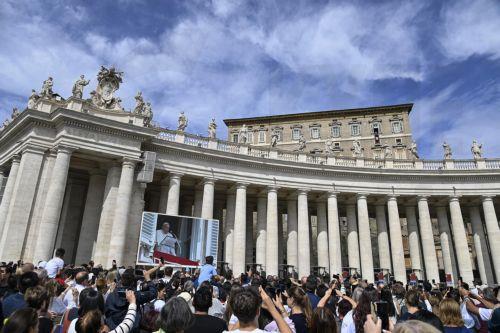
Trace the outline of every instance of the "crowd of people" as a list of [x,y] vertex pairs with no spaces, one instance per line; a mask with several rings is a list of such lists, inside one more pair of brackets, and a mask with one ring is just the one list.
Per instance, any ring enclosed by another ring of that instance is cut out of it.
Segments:
[[64,249],[57,249],[54,259],[36,264],[28,263],[0,263],[0,326],[3,333],[42,333],[158,332],[162,333],[227,332],[277,332],[366,333],[393,332],[500,333],[500,287],[482,286],[470,286],[460,281],[454,288],[425,281],[412,285],[396,281],[380,281],[374,285],[356,275],[308,276],[299,280],[262,275],[249,268],[249,273],[234,277],[230,271],[219,275],[213,264],[213,257],[207,257],[203,266],[193,271],[177,270],[161,264],[149,269],[118,267],[104,268],[91,262],[78,266],[64,264]]

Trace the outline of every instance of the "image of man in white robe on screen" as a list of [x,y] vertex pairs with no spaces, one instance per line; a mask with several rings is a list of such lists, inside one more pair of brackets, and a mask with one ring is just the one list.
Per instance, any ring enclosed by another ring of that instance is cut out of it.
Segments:
[[176,245],[180,246],[176,236],[170,230],[170,223],[166,222],[162,224],[162,228],[156,231],[156,238],[155,247],[157,251],[168,254],[172,255],[177,256]]

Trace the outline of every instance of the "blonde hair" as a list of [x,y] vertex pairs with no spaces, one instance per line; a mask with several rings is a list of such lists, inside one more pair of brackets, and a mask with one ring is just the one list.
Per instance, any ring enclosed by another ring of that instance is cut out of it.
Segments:
[[440,331],[433,326],[427,323],[417,320],[407,320],[396,325],[392,333],[440,333]]
[[441,302],[439,306],[440,318],[444,326],[456,326],[460,327],[464,326],[464,322],[461,315],[460,309],[460,305],[453,299],[449,298],[444,298]]

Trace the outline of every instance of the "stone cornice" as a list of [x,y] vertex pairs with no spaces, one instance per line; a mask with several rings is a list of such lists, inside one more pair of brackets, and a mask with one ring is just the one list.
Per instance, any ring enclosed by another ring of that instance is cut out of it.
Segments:
[[494,171],[490,169],[476,170],[446,170],[384,169],[372,169],[309,164],[297,162],[289,162],[278,160],[264,159],[256,157],[244,155],[239,155],[212,150],[208,151],[206,149],[169,142],[161,142],[161,146],[155,141],[151,144],[146,144],[144,148],[155,152],[192,159],[199,161],[209,161],[224,165],[246,167],[256,169],[290,173],[296,175],[305,175],[325,177],[346,178],[359,180],[382,181],[403,181],[407,182],[416,181],[420,181],[425,178],[445,180],[449,182],[460,182],[471,183],[470,176],[474,175],[474,182],[487,182],[496,181],[500,182],[500,171]]

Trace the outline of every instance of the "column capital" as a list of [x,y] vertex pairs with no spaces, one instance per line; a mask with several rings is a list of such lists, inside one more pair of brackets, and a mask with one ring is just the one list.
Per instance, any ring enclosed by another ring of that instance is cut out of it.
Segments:
[[56,150],[57,154],[62,153],[68,154],[69,155],[73,153],[77,148],[62,144],[60,144],[53,148]]
[[327,195],[327,198],[337,198],[339,193],[341,192],[337,191],[331,190],[333,191],[328,191],[326,195]]
[[484,202],[492,201],[494,197],[494,195],[481,195],[481,201]]
[[202,181],[203,185],[209,184],[214,185],[215,185],[215,183],[216,179],[214,178],[208,177],[204,177]]
[[356,194],[356,199],[359,200],[367,200],[367,198],[368,194],[364,193],[360,193]]
[[449,202],[453,202],[457,201],[458,203],[460,196],[461,195],[451,195],[448,197],[449,201]]
[[43,155],[47,149],[48,148],[36,145],[31,145],[31,144],[22,148],[22,154],[29,153],[39,154]]
[[307,195],[310,190],[311,189],[307,189],[301,188],[302,189],[297,189],[296,191],[298,196],[299,195],[304,195],[308,196]]
[[400,195],[392,194],[388,194],[386,198],[387,198],[387,201],[397,201],[397,199],[399,196]]
[[184,176],[184,173],[176,172],[169,172],[168,177],[173,178],[180,178]]
[[246,189],[249,184],[250,183],[242,182],[238,182],[235,184],[235,188],[238,189]]
[[136,161],[132,159],[124,157],[122,161],[122,167],[133,168],[135,168],[137,161]]
[[431,196],[429,195],[417,195],[417,200],[420,201],[425,201],[427,202],[429,197]]
[[279,187],[275,185],[270,185],[266,187],[268,193],[271,192],[278,192],[278,191],[280,187]]
[[16,163],[19,164],[21,159],[21,155],[20,154],[16,154],[14,155],[13,155],[12,159],[12,163]]

